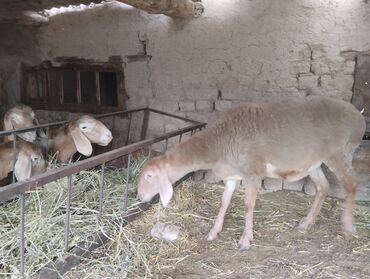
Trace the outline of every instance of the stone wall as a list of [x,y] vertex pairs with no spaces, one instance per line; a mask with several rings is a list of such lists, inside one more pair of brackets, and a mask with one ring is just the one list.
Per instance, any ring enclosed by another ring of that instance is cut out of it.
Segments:
[[[351,101],[356,54],[370,52],[370,5],[367,1],[315,0],[300,1],[296,0],[275,1],[263,0],[246,1],[238,0],[202,0],[206,12],[200,17],[188,20],[173,19],[162,15],[152,15],[116,2],[100,5],[93,9],[60,14],[50,18],[49,23],[37,29],[36,36],[27,36],[24,30],[16,41],[14,27],[8,43],[1,42],[0,89],[8,98],[7,103],[13,103],[19,100],[19,69],[21,60],[34,65],[46,60],[54,61],[58,57],[76,57],[104,62],[112,56],[122,56],[125,79],[125,85],[128,96],[127,109],[148,106],[202,121],[212,121],[222,111],[244,101],[263,101],[282,96],[304,96],[308,94],[320,94]],[[172,124],[159,117],[154,121],[152,133],[167,130]],[[12,53],[12,46],[20,45]]]

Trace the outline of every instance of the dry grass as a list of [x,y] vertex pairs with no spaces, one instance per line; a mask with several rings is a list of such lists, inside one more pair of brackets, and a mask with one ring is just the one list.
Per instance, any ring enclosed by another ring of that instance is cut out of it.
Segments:
[[[313,199],[300,193],[284,191],[259,195],[255,212],[254,242],[250,250],[241,252],[236,247],[244,225],[243,191],[237,191],[227,214],[223,231],[217,241],[207,242],[205,238],[216,216],[223,189],[223,185],[198,183],[191,180],[184,181],[176,191],[170,207],[165,209],[158,205],[143,213],[141,217],[125,227],[111,221],[125,212],[122,207],[123,195],[126,174],[124,169],[111,170],[106,174],[106,199],[103,224],[97,220],[98,192],[98,171],[81,172],[75,179],[75,197],[72,204],[73,214],[71,220],[71,244],[85,240],[87,236],[102,230],[110,239],[108,244],[95,250],[89,258],[84,258],[81,264],[66,274],[64,278],[192,278],[363,278],[370,277],[370,212],[368,203],[361,204],[356,211],[358,234],[350,239],[342,234],[340,224],[341,202],[329,197],[324,204],[316,225],[308,232],[297,231],[296,225],[306,213]],[[38,270],[55,258],[63,255],[63,235],[66,183],[64,179],[28,194],[26,220],[27,260],[26,264],[28,278],[34,278]],[[18,205],[16,201],[7,205],[0,214],[0,233],[2,266],[0,270],[0,277],[17,277],[19,263],[17,246],[18,228]],[[161,222],[181,226],[180,238],[172,243],[150,238],[150,230],[159,218]],[[136,182],[132,181],[129,194],[131,207],[136,205]],[[133,176],[137,174],[143,161],[139,161],[133,169]]]
[[[27,193],[26,198],[25,231],[26,253],[26,278],[35,278],[38,271],[51,261],[64,254],[64,230],[66,206],[67,178],[64,178]],[[98,214],[99,202],[98,198],[100,169],[83,171],[73,176],[73,185],[71,207],[71,215],[70,246],[73,246],[81,241],[86,240],[87,236],[91,235],[99,231],[106,231],[110,234],[112,220],[124,214],[126,210],[123,206],[127,170],[122,168],[114,169],[106,168],[105,175],[105,199],[102,222],[98,220]],[[19,203],[17,199],[2,206],[0,213],[0,278],[7,277],[15,278],[19,277]],[[129,208],[134,207],[137,202],[136,197],[136,177],[145,159],[141,158],[132,163],[128,197]],[[61,166],[51,159],[49,165],[52,169]]]
[[[226,218],[224,229],[219,239],[214,242],[207,242],[205,238],[214,221],[223,187],[219,185],[209,185],[188,180],[182,184],[176,192],[171,208],[165,210],[159,205],[144,213],[143,217],[133,222],[124,228],[117,228],[111,242],[106,246],[95,251],[92,258],[86,259],[76,268],[67,274],[66,278],[275,278],[365,278],[370,276],[370,268],[368,264],[370,257],[370,212],[366,204],[356,211],[358,234],[350,239],[342,234],[340,224],[341,203],[336,199],[327,198],[317,224],[308,232],[299,232],[295,226],[308,210],[312,198],[294,192],[284,191],[260,195],[255,212],[255,240],[250,250],[241,252],[237,248],[237,242],[242,232],[244,220],[243,194],[238,191]],[[179,225],[182,230],[181,237],[174,243],[161,241],[150,237],[149,232],[156,222],[159,213],[161,222]]]

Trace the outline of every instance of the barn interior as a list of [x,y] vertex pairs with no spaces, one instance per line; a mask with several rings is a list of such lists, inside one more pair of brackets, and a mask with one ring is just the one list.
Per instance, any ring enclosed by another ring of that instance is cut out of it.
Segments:
[[[184,232],[176,243],[154,240],[147,233],[156,221],[156,211],[161,210],[159,204],[146,213],[143,218],[124,228],[114,228],[108,245],[88,256],[82,264],[56,278],[168,278],[269,278],[275,276],[279,278],[365,278],[370,275],[366,262],[370,257],[370,140],[370,5],[367,0],[293,0],[277,1],[255,0],[150,0],[93,1],[75,0],[0,0],[0,115],[2,120],[6,111],[20,102],[33,108],[41,124],[75,119],[84,114],[97,115],[147,107],[201,123],[211,123],[225,111],[246,102],[263,102],[284,97],[290,98],[318,95],[341,99],[355,105],[364,115],[367,125],[366,134],[354,157],[353,165],[360,184],[356,198],[357,202],[358,235],[349,241],[340,231],[340,200],[345,197],[344,189],[331,173],[326,172],[332,185],[317,228],[305,235],[294,229],[295,221],[304,216],[307,206],[312,203],[315,187],[308,178],[290,184],[276,178],[265,180],[256,219],[258,234],[250,251],[239,252],[235,244],[243,226],[241,217],[244,213],[241,194],[231,210],[231,216],[225,226],[229,228],[214,245],[203,240],[216,215],[221,192],[218,182],[210,172],[196,172],[194,179],[180,186],[172,214],[167,208],[163,218],[169,223],[178,223]],[[107,148],[99,147],[100,153],[118,148],[141,139],[142,118],[132,119],[125,115],[103,120],[113,135],[113,141]],[[180,120],[153,114],[147,128],[147,138],[157,136],[186,127]],[[5,255],[10,254],[4,250],[0,252],[0,274],[22,276],[17,266],[9,268]],[[42,267],[39,262],[28,269],[33,278]],[[263,211],[269,216],[281,225],[270,223]],[[108,256],[115,248],[117,252],[114,259]],[[152,150],[158,152],[163,151],[163,144]],[[4,233],[8,224],[5,220],[1,225]],[[164,143],[170,148],[178,140]],[[58,253],[47,260],[52,261],[62,254]],[[132,130],[131,137],[127,136],[128,129]]]

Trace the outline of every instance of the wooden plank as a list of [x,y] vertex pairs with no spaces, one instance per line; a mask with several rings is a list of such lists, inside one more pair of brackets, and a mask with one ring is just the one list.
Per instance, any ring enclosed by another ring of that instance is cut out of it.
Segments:
[[163,14],[171,17],[182,18],[196,17],[201,15],[203,13],[204,9],[203,5],[198,2],[194,2],[191,0],[174,0],[170,1],[156,0],[149,1],[145,0],[120,0],[118,1],[127,4],[150,13],[157,14]]

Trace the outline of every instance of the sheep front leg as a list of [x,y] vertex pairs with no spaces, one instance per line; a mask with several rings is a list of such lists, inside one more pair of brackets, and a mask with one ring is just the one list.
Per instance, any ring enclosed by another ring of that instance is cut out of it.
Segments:
[[314,224],[317,217],[319,213],[326,196],[329,190],[329,183],[323,172],[321,167],[316,168],[318,169],[312,170],[309,174],[309,176],[316,186],[316,194],[314,200],[314,201],[310,210],[306,217],[301,221],[298,227],[300,229],[306,230],[308,229]]
[[255,205],[258,189],[260,185],[259,184],[261,183],[261,179],[253,179],[248,181],[247,180],[247,184],[245,192],[245,196],[246,218],[245,227],[242,235],[239,241],[239,249],[242,250],[249,249],[251,242],[253,239],[253,212]]
[[226,212],[231,200],[232,195],[234,191],[238,180],[226,180],[225,183],[225,187],[222,198],[221,205],[219,212],[214,225],[208,235],[207,240],[210,241],[217,239],[218,235],[222,230],[224,219]]

